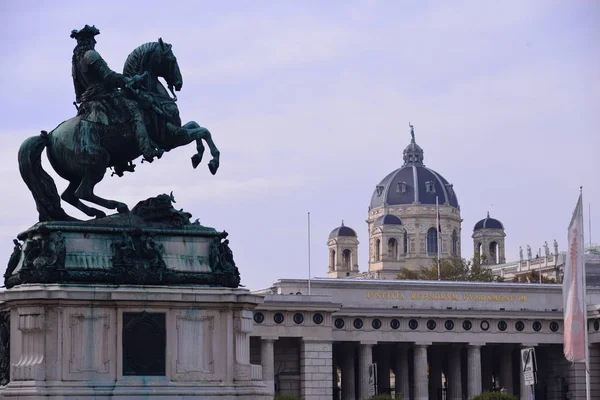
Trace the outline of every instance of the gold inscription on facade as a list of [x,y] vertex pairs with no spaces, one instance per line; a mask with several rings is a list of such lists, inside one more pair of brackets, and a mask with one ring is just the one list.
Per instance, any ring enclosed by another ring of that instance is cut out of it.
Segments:
[[405,299],[404,295],[403,293],[395,292],[367,292],[367,298],[370,299],[399,299],[401,300]]
[[490,295],[465,293],[461,294],[445,293],[425,293],[411,292],[405,295],[404,293],[391,291],[368,291],[366,294],[367,299],[382,299],[403,300],[407,299],[414,300],[422,300],[463,301],[483,301],[506,302],[526,302],[528,298],[524,295]]

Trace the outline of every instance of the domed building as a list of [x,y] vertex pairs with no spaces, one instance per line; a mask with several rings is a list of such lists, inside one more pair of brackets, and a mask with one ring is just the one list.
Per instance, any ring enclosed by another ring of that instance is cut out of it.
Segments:
[[[403,150],[404,165],[390,173],[375,187],[369,208],[368,226],[369,236],[369,273],[373,278],[394,279],[402,267],[417,269],[423,266],[430,266],[437,258],[439,245],[441,258],[453,255],[460,256],[461,219],[459,202],[452,185],[439,173],[425,166],[423,149],[415,142],[414,128],[411,124],[411,143]],[[436,203],[439,204],[439,226],[437,226]]]
[[345,226],[343,220],[341,226],[337,227],[330,233],[328,241],[329,253],[329,259],[328,276],[331,278],[347,277],[358,274],[358,244],[359,244],[355,230],[349,227]]
[[[536,353],[538,382],[534,387],[536,398],[552,399],[565,398],[584,391],[585,384],[574,376],[583,376],[583,364],[567,362],[563,354],[564,331],[563,297],[561,285],[536,285],[495,282],[467,282],[436,280],[396,280],[400,268],[416,269],[434,264],[437,258],[460,257],[461,218],[458,198],[448,180],[424,164],[423,149],[416,143],[411,125],[411,141],[404,151],[404,163],[377,184],[371,198],[368,219],[368,270],[360,272],[358,264],[358,237],[356,231],[343,223],[329,233],[328,241],[328,278],[279,279],[270,287],[258,292],[265,295],[265,301],[255,309],[250,344],[250,363],[262,367],[262,376],[275,394],[301,397],[307,400],[356,400],[368,398],[376,393],[389,394],[407,399],[471,399],[482,392],[501,387],[521,399],[531,399],[532,389],[521,368],[523,349],[527,354]],[[556,241],[553,262],[549,262],[549,249],[545,243],[546,258],[532,259],[529,245],[527,261],[505,264],[505,226],[489,215],[475,224],[472,235],[476,257],[494,273],[504,277],[555,268],[560,258]],[[600,359],[600,287],[587,287],[588,327],[591,359]],[[590,362],[591,382],[600,381],[600,363]],[[591,398],[600,398],[600,390],[592,389]]]
[[483,265],[492,265],[503,264],[506,262],[505,253],[505,233],[503,224],[498,220],[490,217],[488,211],[487,217],[479,221],[475,224],[472,237],[474,242],[474,255]]

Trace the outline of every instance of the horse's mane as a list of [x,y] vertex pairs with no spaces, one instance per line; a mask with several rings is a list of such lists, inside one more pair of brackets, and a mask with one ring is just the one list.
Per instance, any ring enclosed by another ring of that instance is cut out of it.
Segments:
[[130,77],[143,72],[145,66],[149,59],[154,53],[154,51],[159,44],[158,42],[149,42],[141,45],[131,52],[131,53],[126,59],[123,71],[123,75]]

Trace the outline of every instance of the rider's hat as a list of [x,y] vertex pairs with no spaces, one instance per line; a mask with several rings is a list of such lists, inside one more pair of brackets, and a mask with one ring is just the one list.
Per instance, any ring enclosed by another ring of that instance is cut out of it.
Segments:
[[70,37],[75,39],[77,40],[84,39],[88,39],[92,38],[97,35],[101,33],[100,32],[93,24],[93,26],[85,25],[84,29],[78,30],[72,30]]

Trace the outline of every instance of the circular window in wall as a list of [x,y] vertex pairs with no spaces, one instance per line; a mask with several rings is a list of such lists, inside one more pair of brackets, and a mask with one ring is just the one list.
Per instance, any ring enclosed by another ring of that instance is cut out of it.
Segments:
[[377,329],[376,330],[381,328],[382,324],[380,319],[375,319],[373,320],[372,321],[372,325],[373,329]]
[[337,329],[341,329],[343,328],[345,324],[344,319],[340,318],[336,318],[334,322],[334,324]]
[[515,323],[515,327],[517,331],[523,331],[525,327],[524,323],[522,321],[518,321]]
[[534,331],[538,332],[541,331],[542,327],[542,325],[540,321],[534,321],[533,325],[532,326],[534,330]]
[[279,313],[275,313],[273,318],[275,323],[280,324],[284,322],[284,316],[283,314],[278,312]]
[[464,330],[468,331],[472,329],[472,322],[468,320],[464,320],[466,321],[463,321],[462,326]]
[[257,324],[261,324],[264,320],[264,314],[260,312],[256,312],[254,315],[254,320]]
[[426,325],[429,330],[433,330],[435,329],[437,324],[436,324],[435,320],[429,319],[431,320],[428,320]]
[[295,313],[293,317],[293,321],[297,324],[302,324],[304,320],[304,318],[302,314],[300,313]]
[[600,321],[596,320],[595,319],[593,326],[594,324],[594,329],[595,331],[599,331],[600,329]]
[[483,331],[488,331],[490,327],[490,325],[488,321],[485,320],[481,322],[480,327]]
[[418,327],[418,321],[414,319],[411,319],[408,324],[410,329],[412,330],[416,330]]
[[505,331],[507,328],[507,323],[503,320],[502,320],[498,322],[498,329],[501,331]]
[[353,324],[354,328],[359,329],[361,329],[363,327],[363,323],[362,319],[358,318],[356,318],[355,320],[354,318]]
[[319,313],[317,313],[313,315],[313,322],[318,325],[322,323],[324,319],[323,315]]
[[448,329],[449,331],[454,329],[454,322],[451,320],[447,320],[444,325],[447,331]]
[[400,321],[397,319],[392,319],[390,322],[390,327],[395,330],[399,329],[400,325]]
[[557,332],[559,330],[559,326],[558,322],[554,321],[550,323],[550,330],[553,332]]

